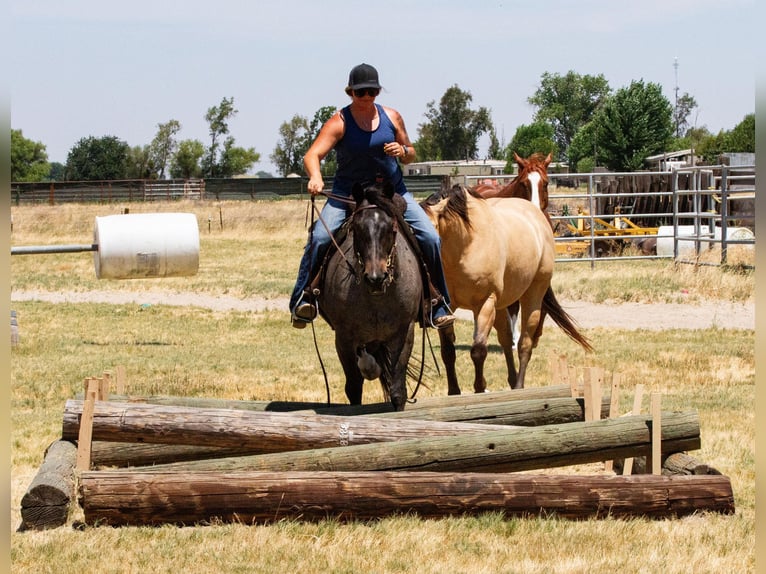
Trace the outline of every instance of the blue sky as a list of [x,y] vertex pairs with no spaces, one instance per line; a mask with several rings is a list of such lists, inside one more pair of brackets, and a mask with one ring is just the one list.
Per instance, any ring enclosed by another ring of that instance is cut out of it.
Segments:
[[72,146],[83,137],[113,135],[133,146],[149,144],[159,124],[175,118],[183,126],[178,138],[208,141],[205,111],[232,96],[238,113],[228,125],[239,146],[254,147],[262,159],[251,171],[276,171],[268,159],[279,139],[279,126],[297,114],[311,118],[320,106],[343,106],[349,101],[343,90],[351,67],[364,61],[377,67],[385,90],[378,101],[401,111],[413,141],[429,101],[437,101],[452,84],[472,94],[472,107],[489,107],[500,140],[509,143],[519,125],[531,123],[534,110],[527,102],[545,73],[603,74],[614,91],[636,80],[659,83],[672,103],[675,86],[694,97],[699,106],[690,120],[715,132],[731,129],[747,114],[755,111],[756,45],[765,10],[753,0],[647,0],[623,3],[610,0],[485,1],[425,0],[370,2],[298,0],[266,1],[135,0],[121,3],[90,0],[10,0],[11,30],[10,94],[12,127],[45,144],[50,160],[64,163]]

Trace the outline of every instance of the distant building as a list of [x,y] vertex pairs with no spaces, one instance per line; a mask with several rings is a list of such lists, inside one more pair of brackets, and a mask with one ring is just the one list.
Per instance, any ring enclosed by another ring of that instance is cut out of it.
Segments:
[[508,177],[504,172],[506,161],[502,160],[488,159],[484,160],[455,160],[415,162],[403,166],[404,176],[432,175],[449,176],[451,184],[475,185],[476,179],[481,177],[492,179],[503,176]]
[[648,169],[655,171],[670,171],[674,169],[696,166],[697,157],[693,148],[689,149],[681,150],[670,152],[666,152],[644,158],[644,162]]

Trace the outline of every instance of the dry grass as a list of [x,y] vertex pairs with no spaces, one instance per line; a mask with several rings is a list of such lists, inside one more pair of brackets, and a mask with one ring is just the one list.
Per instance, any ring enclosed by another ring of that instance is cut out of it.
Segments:
[[[228,524],[194,527],[57,529],[45,532],[14,532],[20,523],[20,500],[39,467],[45,447],[60,435],[63,403],[81,389],[82,379],[125,365],[130,392],[138,394],[178,394],[239,399],[325,400],[324,382],[308,331],[290,329],[286,312],[219,312],[193,307],[53,303],[14,302],[19,318],[22,341],[13,351],[11,365],[11,554],[14,572],[222,572],[519,572],[530,573],[669,572],[754,572],[755,533],[754,395],[755,389],[754,332],[716,329],[655,332],[608,329],[588,330],[597,352],[588,358],[556,328],[548,328],[530,365],[529,386],[550,384],[549,356],[563,354],[574,367],[595,366],[624,374],[623,410],[628,410],[636,383],[663,392],[664,408],[699,411],[703,448],[691,454],[731,477],[737,511],[734,516],[703,515],[673,520],[590,520],[574,522],[550,518],[507,519],[499,514],[426,520],[408,516],[345,524],[330,519],[314,524],[290,519],[266,526]],[[129,205],[131,211],[192,211],[201,223],[201,272],[195,277],[162,280],[96,281],[90,255],[12,257],[12,289],[198,290],[205,293],[283,297],[290,291],[305,235],[305,202]],[[708,268],[691,269],[658,262],[564,265],[557,272],[557,292],[566,299],[653,301],[661,302],[715,298],[739,301],[753,300],[754,278],[749,272]],[[120,212],[123,206],[14,207],[13,245],[88,243],[92,234],[93,216]],[[332,346],[332,334],[321,323],[316,330],[335,401],[343,400],[341,374]],[[490,390],[504,389],[504,366],[498,347],[492,345],[487,366]],[[460,380],[468,381],[472,369],[465,345],[470,338],[471,325],[460,322],[458,328]],[[420,396],[443,395],[447,384],[432,370]],[[365,403],[381,399],[375,384],[365,390]],[[587,474],[591,468],[553,470]]]

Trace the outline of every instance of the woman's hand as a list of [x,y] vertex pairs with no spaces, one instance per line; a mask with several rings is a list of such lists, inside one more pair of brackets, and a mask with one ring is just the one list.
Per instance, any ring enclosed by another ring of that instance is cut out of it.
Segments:
[[383,149],[386,154],[390,156],[399,158],[404,157],[406,153],[403,145],[395,141],[384,144]]
[[311,177],[307,185],[307,189],[309,193],[313,196],[315,196],[322,192],[324,187],[324,180],[320,175],[315,177]]

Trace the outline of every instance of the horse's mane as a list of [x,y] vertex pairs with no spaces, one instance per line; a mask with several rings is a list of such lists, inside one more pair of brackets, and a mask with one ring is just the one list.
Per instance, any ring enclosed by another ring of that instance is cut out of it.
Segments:
[[472,229],[468,208],[468,196],[483,202],[484,198],[471,188],[460,185],[454,185],[452,188],[442,194],[443,197],[447,196],[447,202],[442,213],[443,217],[461,220],[468,229]]
[[385,212],[390,217],[396,219],[402,218],[406,208],[406,201],[400,194],[394,194],[390,198],[386,193],[382,185],[375,184],[364,189],[364,198],[371,204],[375,205]]

